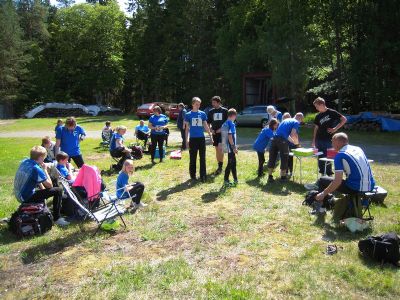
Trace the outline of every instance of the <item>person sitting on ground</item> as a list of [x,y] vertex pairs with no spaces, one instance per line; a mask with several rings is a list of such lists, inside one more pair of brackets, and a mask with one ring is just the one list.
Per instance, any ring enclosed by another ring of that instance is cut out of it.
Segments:
[[131,208],[135,209],[140,208],[147,206],[147,205],[140,201],[144,191],[145,187],[142,182],[137,182],[129,185],[129,177],[133,175],[134,169],[134,165],[132,160],[128,159],[124,163],[121,171],[118,176],[116,184],[116,191],[118,199],[123,199],[132,198]]
[[51,138],[48,136],[46,136],[42,138],[42,141],[41,146],[45,148],[47,152],[47,155],[44,161],[46,163],[52,163],[55,159],[55,142],[51,141]]
[[[332,136],[332,144],[334,148],[338,153],[334,159],[335,177],[324,176],[319,179],[319,189],[320,193],[316,196],[316,201],[322,201],[327,195],[336,191],[343,194],[353,194],[361,192],[369,192],[373,190],[375,186],[375,182],[370,165],[363,150],[360,147],[349,145],[349,140],[347,134],[340,132]],[[335,202],[334,218],[336,220],[342,216],[346,209],[347,203],[344,198],[342,201]],[[343,179],[343,174],[346,174],[346,179]]]
[[56,224],[64,227],[70,223],[60,216],[60,212],[62,195],[62,188],[60,187],[53,186],[51,179],[48,173],[44,162],[47,152],[45,148],[41,146],[34,146],[30,152],[30,159],[26,159],[22,161],[16,173],[14,181],[14,193],[18,201],[22,203],[45,203],[45,199],[53,196],[53,218]]
[[163,160],[164,154],[163,146],[164,148],[164,143],[167,134],[166,130],[168,127],[168,119],[165,115],[161,113],[162,111],[159,106],[155,106],[153,109],[154,114],[150,117],[148,122],[148,126],[151,130],[151,136],[150,134],[151,140],[151,161],[154,165],[154,161],[156,149],[158,145],[160,162],[164,161]]
[[289,142],[293,143],[297,147],[299,147],[298,128],[299,130],[300,124],[304,118],[303,113],[297,113],[294,118],[290,118],[283,121],[279,125],[276,131],[276,135],[272,138],[271,147],[269,153],[269,158],[268,165],[269,173],[268,182],[273,182],[274,180],[272,175],[275,166],[278,153],[280,154],[281,164],[280,163],[281,175],[281,180],[283,181],[287,180],[288,161],[289,157]]
[[268,105],[266,110],[269,116],[269,121],[273,119],[274,118],[278,120],[278,122],[281,122],[282,120],[282,113],[275,108],[274,106],[270,105]]
[[[237,144],[236,129],[235,122],[237,115],[237,111],[232,108],[228,110],[227,117],[228,119],[222,124],[221,129],[221,145],[223,149],[223,152],[228,153],[228,160],[226,168],[225,167],[224,184],[226,186],[237,186],[238,182],[236,164],[237,166],[236,155],[238,153]],[[229,178],[231,171],[233,178],[233,183],[229,182]]]
[[110,142],[110,146],[109,150],[112,157],[117,158],[121,158],[118,162],[114,169],[119,172],[122,168],[124,161],[128,159],[132,159],[131,152],[133,151],[124,145],[124,136],[127,130],[127,127],[121,125],[116,127],[115,131],[112,136]]
[[68,161],[69,157],[65,152],[61,151],[56,155],[57,164],[56,167],[59,172],[60,172],[61,176],[68,180],[71,184],[73,183],[76,177],[76,176],[72,170],[71,165]]
[[271,140],[279,124],[279,122],[274,118],[272,119],[271,119],[267,127],[263,128],[256,139],[253,145],[253,149],[257,152],[259,165],[258,163],[258,177],[262,177],[264,175],[263,168],[265,161],[265,151],[270,148]]
[[82,158],[80,147],[80,142],[85,138],[86,134],[83,128],[78,125],[74,117],[68,117],[65,122],[65,126],[59,127],[56,134],[56,155],[60,150],[66,152],[69,156],[69,162],[73,160],[79,169],[84,163],[83,156]]
[[106,120],[105,125],[102,130],[102,137],[103,141],[110,141],[111,136],[113,132],[113,130],[111,126],[111,122]]
[[57,133],[58,128],[62,127],[64,124],[64,123],[62,119],[58,119],[55,127],[55,131],[56,135]]
[[135,127],[135,135],[139,140],[143,140],[144,142],[144,147],[145,149],[150,135],[150,130],[148,126],[146,125],[145,124],[143,120],[140,120],[140,124]]

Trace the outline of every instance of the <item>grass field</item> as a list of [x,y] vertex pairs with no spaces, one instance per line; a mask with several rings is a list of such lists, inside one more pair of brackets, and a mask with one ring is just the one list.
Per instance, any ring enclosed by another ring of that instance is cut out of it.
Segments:
[[[284,185],[280,183],[266,184],[266,178],[258,180],[256,176],[257,159],[255,152],[243,151],[238,154],[238,172],[240,184],[236,188],[222,189],[223,176],[210,176],[207,183],[189,184],[187,151],[179,162],[167,159],[164,163],[152,166],[148,155],[136,163],[137,169],[133,180],[142,181],[146,187],[143,200],[149,206],[134,214],[126,215],[128,229],[114,234],[103,232],[92,238],[94,223],[74,224],[64,229],[55,227],[43,236],[19,241],[9,233],[5,224],[0,226],[0,299],[105,299],[241,299],[290,298],[395,299],[400,297],[400,269],[367,261],[358,255],[357,241],[368,235],[392,231],[400,232],[400,170],[398,165],[374,163],[372,167],[377,182],[390,192],[384,206],[372,206],[372,213],[375,217],[371,230],[360,234],[353,234],[332,224],[330,214],[323,220],[317,220],[308,214],[308,208],[301,205],[305,192],[301,185],[293,182]],[[7,217],[19,206],[12,193],[13,178],[20,160],[27,155],[31,146],[37,143],[37,139],[1,138],[0,143],[0,193],[1,197],[0,218]],[[96,165],[101,169],[109,168],[111,161],[107,152],[98,147],[99,140],[87,139],[81,144],[86,163]],[[304,166],[306,183],[315,181],[315,161],[306,158]],[[210,175],[216,168],[212,146],[207,146],[207,171]],[[39,121],[20,120],[10,125],[16,130],[24,125],[26,129],[39,127]],[[328,256],[323,253],[329,243],[342,247],[336,255]],[[97,128],[104,120],[92,121],[88,118],[84,128]],[[254,129],[242,129],[241,134],[252,133]],[[113,180],[113,176],[104,178],[107,183]],[[117,123],[135,121],[128,118]]]

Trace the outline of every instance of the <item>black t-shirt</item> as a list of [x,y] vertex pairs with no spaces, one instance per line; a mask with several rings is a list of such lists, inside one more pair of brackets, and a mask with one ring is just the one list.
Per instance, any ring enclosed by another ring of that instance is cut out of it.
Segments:
[[314,122],[314,124],[318,126],[318,129],[316,135],[316,139],[319,140],[330,140],[332,135],[326,130],[329,128],[333,128],[337,126],[340,122],[340,120],[342,115],[335,110],[331,109],[328,108],[325,112],[321,113],[321,112],[316,115]]
[[221,106],[220,108],[214,108],[209,111],[207,118],[207,122],[212,125],[212,130],[216,131],[216,130],[220,129],[223,123],[227,120],[228,116],[228,110],[225,108]]

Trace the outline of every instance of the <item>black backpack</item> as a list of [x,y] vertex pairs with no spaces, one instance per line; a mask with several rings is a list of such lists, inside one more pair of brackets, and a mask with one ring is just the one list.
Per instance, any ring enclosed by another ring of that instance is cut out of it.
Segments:
[[400,258],[400,251],[399,247],[400,243],[400,240],[396,233],[388,233],[378,236],[370,236],[366,239],[359,241],[358,246],[360,251],[364,256],[369,257],[377,261],[382,262],[388,262],[393,264],[398,265]]
[[[312,207],[313,207],[316,201],[315,198],[316,196],[319,192],[315,190],[313,190],[306,193],[305,199],[302,204],[305,205]],[[327,194],[323,200],[322,207],[326,209],[328,211],[333,209],[334,205],[334,196],[331,194]]]
[[53,218],[51,213],[45,204],[41,203],[28,203],[26,204],[21,204],[17,211],[13,213],[11,217],[9,222],[9,226],[10,230],[20,238],[42,234],[52,229],[53,223]]

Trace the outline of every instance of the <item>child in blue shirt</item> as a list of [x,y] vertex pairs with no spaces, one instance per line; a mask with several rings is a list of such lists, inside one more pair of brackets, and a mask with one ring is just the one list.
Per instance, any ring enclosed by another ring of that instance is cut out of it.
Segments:
[[[238,152],[237,148],[236,129],[234,122],[237,116],[237,112],[234,108],[229,109],[227,114],[228,118],[223,124],[221,128],[221,136],[222,146],[225,153],[228,153],[228,162],[225,170],[224,183],[225,186],[235,186],[238,184],[236,164],[237,164],[236,155]],[[229,182],[229,178],[231,171],[233,178],[233,184]]]
[[132,202],[131,207],[134,209],[142,208],[148,205],[140,201],[145,187],[141,182],[137,182],[133,184],[129,184],[129,177],[133,174],[134,170],[134,165],[132,160],[129,159],[124,161],[121,172],[119,173],[116,184],[116,191],[118,199],[127,199],[131,198]]
[[58,119],[55,127],[55,131],[56,135],[57,133],[58,128],[62,127],[64,124],[64,123],[62,119]]
[[265,161],[265,150],[269,147],[270,143],[270,139],[274,136],[274,133],[279,124],[278,120],[273,118],[269,121],[268,127],[263,128],[256,139],[253,145],[253,149],[257,152],[259,165],[258,163],[258,177],[262,177],[264,175],[263,168]]
[[75,181],[76,176],[75,175],[72,171],[71,169],[71,165],[68,162],[69,157],[68,154],[62,151],[61,151],[56,155],[57,165],[56,167],[59,172],[60,172],[61,176],[68,180],[71,184]]

